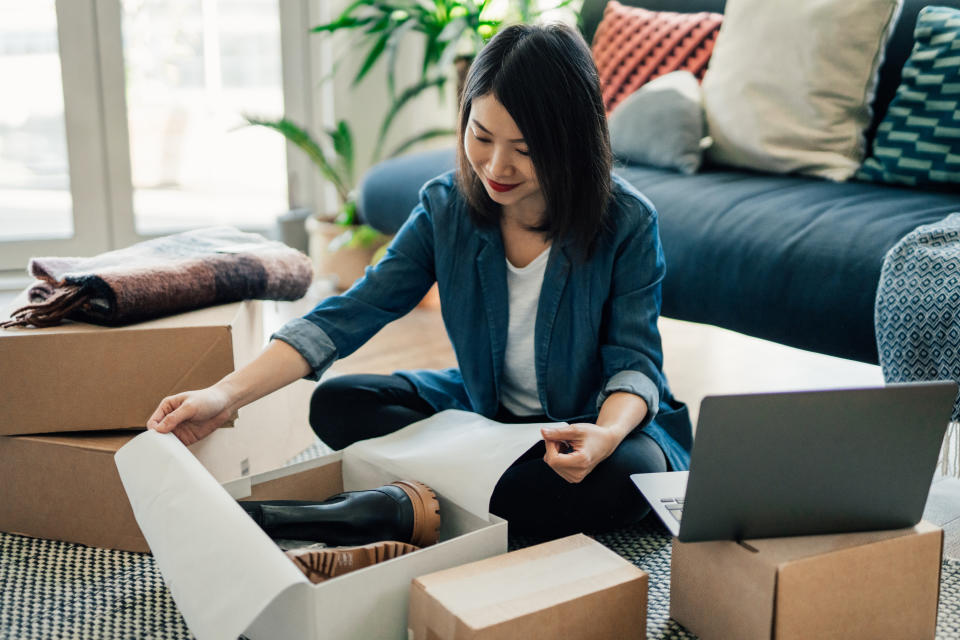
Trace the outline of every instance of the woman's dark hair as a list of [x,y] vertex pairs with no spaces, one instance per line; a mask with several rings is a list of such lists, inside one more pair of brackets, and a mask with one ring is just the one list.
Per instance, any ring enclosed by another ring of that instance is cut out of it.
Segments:
[[458,134],[458,182],[469,204],[470,215],[478,227],[499,223],[501,207],[489,197],[481,181],[472,169],[464,151],[464,141],[473,99],[491,94],[505,107],[523,135],[546,202],[546,218],[535,230],[544,232],[549,239],[567,239],[584,260],[591,254],[598,236],[607,225],[607,209],[611,191],[612,158],[606,117],[597,71],[587,44],[577,31],[562,24],[539,25],[513,25],[502,30],[482,49],[470,67],[460,104]]

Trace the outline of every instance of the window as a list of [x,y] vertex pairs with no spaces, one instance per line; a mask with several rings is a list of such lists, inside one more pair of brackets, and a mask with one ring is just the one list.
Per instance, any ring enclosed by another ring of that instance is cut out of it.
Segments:
[[73,219],[67,156],[65,115],[57,31],[57,16],[53,0],[22,1],[18,0],[0,0],[0,86],[19,89],[6,91],[0,103],[0,241],[72,237]]
[[0,272],[22,274],[29,258],[38,255],[92,255],[154,236],[194,227],[223,224],[269,233],[292,197],[298,206],[323,206],[324,189],[315,169],[291,152],[280,134],[260,128],[243,126],[242,114],[275,117],[286,114],[314,129],[321,128],[321,66],[309,38],[309,26],[323,22],[329,10],[325,0],[294,2],[267,0],[0,0],[0,86],[17,87],[0,99]]
[[242,113],[275,116],[283,113],[280,24],[276,0],[124,0],[122,22],[130,160],[136,229],[139,234],[165,233],[185,228],[220,224],[267,229],[287,207],[284,142],[279,134],[260,128],[243,127]]

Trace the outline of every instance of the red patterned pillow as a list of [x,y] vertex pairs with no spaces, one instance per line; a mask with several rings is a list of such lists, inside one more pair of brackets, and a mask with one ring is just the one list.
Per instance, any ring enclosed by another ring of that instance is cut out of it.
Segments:
[[659,12],[625,6],[614,0],[610,0],[605,8],[603,17],[596,30],[592,47],[593,56],[599,72],[605,106],[609,113],[628,95],[652,79],[677,70],[687,70],[702,81],[722,20],[722,14],[705,12],[693,13]]

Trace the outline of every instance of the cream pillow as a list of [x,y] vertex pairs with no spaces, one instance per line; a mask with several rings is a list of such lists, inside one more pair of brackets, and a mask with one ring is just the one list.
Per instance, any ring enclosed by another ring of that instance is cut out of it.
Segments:
[[708,132],[714,142],[707,156],[716,163],[780,173],[797,172],[842,181],[852,176],[863,160],[865,152],[864,132],[872,118],[871,104],[886,43],[899,15],[902,0],[727,0],[722,26],[702,86]]

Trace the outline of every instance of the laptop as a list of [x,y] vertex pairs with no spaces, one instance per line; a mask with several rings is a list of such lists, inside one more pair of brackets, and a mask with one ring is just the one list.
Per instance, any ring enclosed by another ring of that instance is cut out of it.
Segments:
[[701,405],[689,472],[634,474],[630,477],[672,534],[685,542],[822,534],[912,527],[921,519],[958,387],[953,381],[894,384],[878,388],[772,393],[706,397]]

